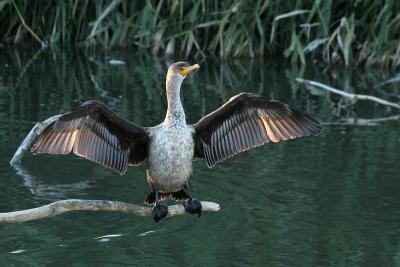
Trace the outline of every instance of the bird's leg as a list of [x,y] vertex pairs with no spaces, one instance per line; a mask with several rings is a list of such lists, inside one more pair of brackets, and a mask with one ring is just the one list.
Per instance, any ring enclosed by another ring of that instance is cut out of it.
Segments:
[[159,195],[159,191],[153,184],[152,189],[155,195],[155,201],[154,205],[152,209],[152,215],[153,219],[157,222],[161,220],[163,218],[167,216],[168,212],[168,207],[160,204]]
[[185,209],[188,213],[195,214],[197,213],[199,218],[201,216],[202,208],[201,202],[193,198],[192,197],[190,191],[190,185],[185,185],[184,188],[183,188],[188,197],[188,199],[185,204]]

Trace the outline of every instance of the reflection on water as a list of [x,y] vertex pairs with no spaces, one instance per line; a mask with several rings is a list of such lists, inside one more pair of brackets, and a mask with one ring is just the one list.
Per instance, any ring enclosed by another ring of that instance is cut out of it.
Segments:
[[80,190],[86,189],[90,187],[89,181],[83,181],[75,183],[67,184],[55,184],[53,185],[45,183],[41,181],[21,164],[22,163],[18,163],[12,166],[16,171],[17,175],[22,177],[24,182],[23,185],[29,188],[31,193],[39,197],[52,199],[59,200],[66,197],[70,192],[76,192]]
[[[69,263],[80,265],[116,265],[121,264],[144,265],[163,264],[169,266],[183,265],[294,266],[334,265],[366,266],[397,265],[400,261],[400,198],[399,194],[400,130],[398,121],[378,122],[371,127],[350,125],[340,122],[340,117],[355,118],[387,117],[395,114],[392,110],[369,103],[352,104],[347,100],[312,89],[306,90],[294,80],[298,76],[327,83],[350,92],[373,94],[396,102],[398,86],[391,84],[377,90],[373,87],[396,75],[379,71],[327,70],[311,64],[306,68],[288,67],[278,62],[246,61],[221,62],[215,58],[200,62],[201,70],[185,81],[182,96],[188,121],[194,122],[241,91],[250,91],[269,98],[280,100],[311,114],[320,121],[327,123],[323,134],[316,138],[306,138],[292,142],[268,145],[225,162],[210,171],[202,161],[195,162],[194,182],[195,197],[221,203],[221,211],[214,214],[206,213],[199,219],[194,216],[180,216],[155,224],[152,220],[116,213],[72,213],[41,221],[11,225],[0,225],[0,265],[52,265]],[[16,170],[7,165],[13,153],[35,122],[68,110],[89,99],[100,100],[121,114],[139,124],[149,126],[157,124],[163,119],[166,106],[164,88],[166,69],[173,59],[160,59],[144,54],[122,52],[87,54],[80,52],[46,50],[38,52],[9,50],[1,47],[0,60],[0,165],[1,211],[20,210],[67,198],[108,199],[139,203],[146,197],[145,166],[132,168],[122,177],[93,163],[74,157],[34,156],[28,155]],[[110,59],[121,60],[126,64],[110,64]],[[195,59],[185,59],[193,64]]]

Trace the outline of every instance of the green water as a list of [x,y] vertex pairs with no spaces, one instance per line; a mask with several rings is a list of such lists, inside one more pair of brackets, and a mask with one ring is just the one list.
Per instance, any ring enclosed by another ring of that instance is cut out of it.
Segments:
[[[311,115],[324,124],[324,132],[320,136],[264,146],[218,165],[209,171],[202,160],[195,162],[193,186],[195,198],[218,202],[222,209],[216,213],[204,213],[201,218],[188,215],[175,217],[155,223],[150,219],[119,213],[95,212],[78,212],[38,221],[20,224],[0,225],[0,266],[111,266],[115,265],[164,266],[400,266],[400,127],[398,122],[386,122],[373,126],[344,125],[337,123],[341,117],[375,118],[389,116],[396,112],[370,103],[362,103],[352,106],[335,96],[307,90],[295,82],[296,77],[312,78],[350,91],[373,94],[394,101],[399,100],[371,88],[393,74],[378,70],[324,69],[312,64],[302,69],[285,65],[277,61],[240,61],[222,62],[216,59],[196,60],[190,58],[185,61],[201,63],[201,70],[185,81],[182,93],[188,121],[194,122],[241,91],[248,91],[285,102]],[[170,60],[126,52],[94,53],[54,51],[50,50],[39,52],[0,48],[0,212],[31,208],[66,198],[105,199],[142,203],[147,193],[144,165],[132,168],[123,176],[88,161],[71,156],[59,157],[26,155],[20,169],[13,169],[8,163],[16,149],[35,122],[68,110],[89,99],[100,100],[122,115],[141,125],[152,126],[163,120],[165,109],[164,77]],[[108,58],[125,60],[125,65],[109,65]],[[384,89],[398,92],[399,88],[393,86]]]

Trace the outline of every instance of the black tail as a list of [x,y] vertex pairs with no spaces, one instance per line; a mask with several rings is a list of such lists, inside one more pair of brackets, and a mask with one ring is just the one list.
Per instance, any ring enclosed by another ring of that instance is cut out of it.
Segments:
[[[167,199],[184,200],[188,199],[189,197],[183,189],[182,190],[175,192],[170,192],[166,193],[162,192],[159,193],[160,201]],[[155,195],[155,191],[151,191],[148,195],[144,202],[144,203],[148,205],[152,205],[154,204],[156,199]]]

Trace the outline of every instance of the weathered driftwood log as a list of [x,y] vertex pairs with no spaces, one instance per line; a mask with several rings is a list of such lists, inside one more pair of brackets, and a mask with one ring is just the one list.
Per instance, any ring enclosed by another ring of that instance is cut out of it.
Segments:
[[[0,213],[0,223],[18,223],[41,219],[55,216],[72,211],[114,211],[127,213],[145,217],[152,217],[151,208],[118,201],[100,200],[91,200],[70,199],[58,201],[44,206],[31,209],[11,212]],[[167,217],[172,217],[172,216],[185,214],[185,207],[181,204],[168,206],[168,212]],[[219,210],[220,208],[219,204],[213,202],[201,201],[202,207],[202,211],[215,212]]]
[[400,104],[388,101],[385,100],[374,96],[357,94],[350,93],[334,88],[331,87],[321,83],[309,80],[307,80],[300,78],[296,78],[296,81],[302,83],[316,87],[345,97],[354,100],[365,100],[372,101],[378,103],[382,105],[390,106],[395,108],[400,109]]
[[43,122],[38,122],[32,129],[23,141],[16,151],[13,157],[10,162],[11,165],[13,165],[21,160],[24,155],[31,147],[36,140],[36,139],[44,130],[49,125],[58,119],[61,115],[57,115],[49,118]]
[[342,118],[337,122],[333,122],[325,123],[323,124],[330,125],[348,125],[367,126],[375,126],[379,125],[379,123],[383,122],[400,120],[400,115],[395,115],[391,116],[378,118],[375,118],[369,119],[352,117]]

